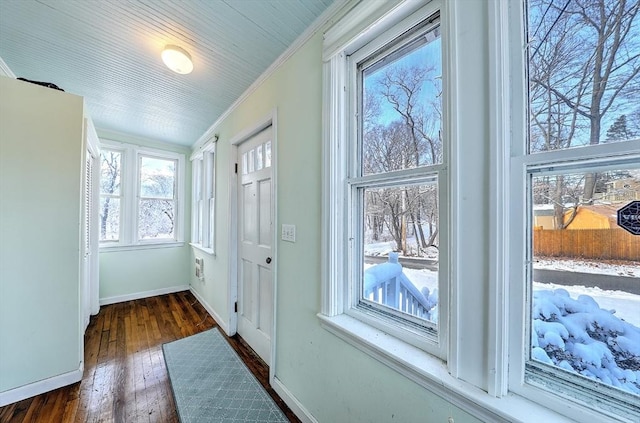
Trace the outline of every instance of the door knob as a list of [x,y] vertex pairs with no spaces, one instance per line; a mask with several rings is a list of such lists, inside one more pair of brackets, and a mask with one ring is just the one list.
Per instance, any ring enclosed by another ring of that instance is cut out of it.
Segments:
[[266,263],[269,264],[270,264],[272,260],[271,257],[267,257],[266,259]]

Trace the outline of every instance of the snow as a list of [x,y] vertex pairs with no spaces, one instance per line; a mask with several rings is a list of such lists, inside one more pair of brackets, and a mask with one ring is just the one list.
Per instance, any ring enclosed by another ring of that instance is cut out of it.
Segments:
[[[605,290],[598,287],[587,287],[579,285],[568,286],[549,283],[533,282],[531,359],[567,370],[635,394],[640,394],[640,295],[617,290]],[[533,268],[611,275],[640,278],[640,262],[604,262],[584,260],[550,259],[536,259]],[[437,308],[438,272],[430,269],[413,269],[404,267],[400,270]],[[366,254],[372,256],[389,254],[395,246],[393,241],[366,245]],[[388,266],[400,266],[388,264],[382,265],[376,279],[383,278]],[[437,259],[437,249],[431,249],[429,257]],[[368,274],[374,269],[368,264]]]
[[576,285],[570,286],[566,286],[555,284],[545,284],[534,282],[533,287],[534,291],[547,290],[562,290],[566,292],[573,298],[579,298],[583,295],[589,297],[599,305],[599,307],[606,310],[615,311],[615,315],[622,320],[626,321],[635,326],[640,327],[640,296],[622,291],[604,290],[597,287],[588,287]]
[[560,259],[536,258],[533,265],[534,269],[544,269],[569,271],[583,273],[590,273],[634,277],[640,278],[640,262],[609,263],[598,261]]
[[554,290],[533,288],[533,327],[531,353],[531,359],[568,370],[635,394],[640,394],[640,384],[637,379],[640,374],[640,327],[619,318],[615,311],[602,309],[598,303],[597,299],[581,293],[575,298],[564,288]]

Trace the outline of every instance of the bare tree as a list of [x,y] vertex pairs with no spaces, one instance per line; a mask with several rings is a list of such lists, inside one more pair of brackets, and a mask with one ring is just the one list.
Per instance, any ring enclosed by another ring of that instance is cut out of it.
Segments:
[[[566,148],[574,145],[578,137],[582,140],[581,144],[598,145],[601,140],[602,124],[607,114],[623,106],[628,106],[634,97],[640,93],[640,44],[637,17],[640,6],[639,1],[615,0],[531,0],[530,5],[530,43],[529,47],[531,107],[532,121],[544,143],[537,143],[532,136],[532,148],[549,149]],[[586,174],[582,203],[591,203],[596,185],[597,174]]]
[[[117,194],[120,189],[121,153],[104,149],[101,154],[101,171],[100,182],[101,194]],[[113,208],[119,209],[119,205],[113,204],[111,197],[105,195],[102,205],[102,210],[100,214],[100,239],[107,239],[107,228],[108,222],[113,219]]]

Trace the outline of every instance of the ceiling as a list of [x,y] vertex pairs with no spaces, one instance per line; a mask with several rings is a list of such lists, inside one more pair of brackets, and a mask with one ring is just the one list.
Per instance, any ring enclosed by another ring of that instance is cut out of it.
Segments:
[[[192,146],[234,102],[325,10],[334,0],[184,0],[180,1],[142,0],[127,1],[119,0],[81,1],[59,0],[0,0],[0,56],[17,77],[54,83],[68,92],[82,96],[97,129],[188,146]],[[178,45],[189,52],[194,62],[194,71],[186,76],[173,73],[162,62],[160,53],[167,44]]]

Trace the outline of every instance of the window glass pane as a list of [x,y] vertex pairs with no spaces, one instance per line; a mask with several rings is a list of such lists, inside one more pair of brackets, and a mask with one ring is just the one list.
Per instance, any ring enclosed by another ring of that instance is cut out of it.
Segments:
[[386,172],[442,163],[442,83],[441,42],[439,27],[432,30],[396,51],[387,53],[376,61],[362,65],[362,97],[360,106],[361,114],[362,171],[364,175]]
[[438,313],[438,249],[439,243],[438,188],[436,182],[421,185],[368,188],[364,189],[363,231],[364,235],[363,246],[364,257],[363,270],[362,298],[366,299],[419,319],[437,323]]
[[199,222],[198,229],[198,236],[197,243],[202,243],[203,239],[204,217],[204,201],[200,199],[197,203],[197,207],[198,221]]
[[122,153],[109,150],[101,150],[100,186],[101,194],[107,194],[120,195],[121,179]]
[[203,160],[193,160],[192,163],[193,168],[194,186],[194,191],[193,193],[194,201],[200,200],[202,196],[203,174]]
[[271,141],[267,141],[265,144],[265,167],[270,167],[271,165]]
[[174,199],[176,160],[147,157],[142,156],[140,159],[140,195],[143,197],[170,199]]
[[105,197],[101,196],[100,201],[100,241],[119,241],[120,214],[120,199],[116,197]]
[[263,146],[262,144],[256,147],[256,169],[260,171],[263,167]]
[[640,66],[640,25],[631,18],[633,8],[637,8],[637,2],[599,0],[579,1],[528,0],[528,31],[530,152],[536,152],[627,140],[640,137],[640,108],[637,100],[640,88],[638,73]]
[[249,173],[254,172],[255,168],[255,149],[251,149],[248,153],[248,171]]
[[633,201],[640,200],[640,169],[622,168],[614,171],[534,175],[531,179],[532,204],[531,253],[533,265],[530,360],[561,369],[557,374],[575,374],[636,394],[640,394],[640,343],[640,236],[633,235],[619,225],[619,211],[627,210],[630,217],[624,227],[640,214],[638,205],[632,211]]
[[144,199],[139,201],[138,235],[139,239],[161,238],[174,238],[174,226],[175,222],[174,201],[169,200],[149,199]]
[[242,174],[244,174],[246,175],[248,171],[248,156],[246,152],[242,154]]

